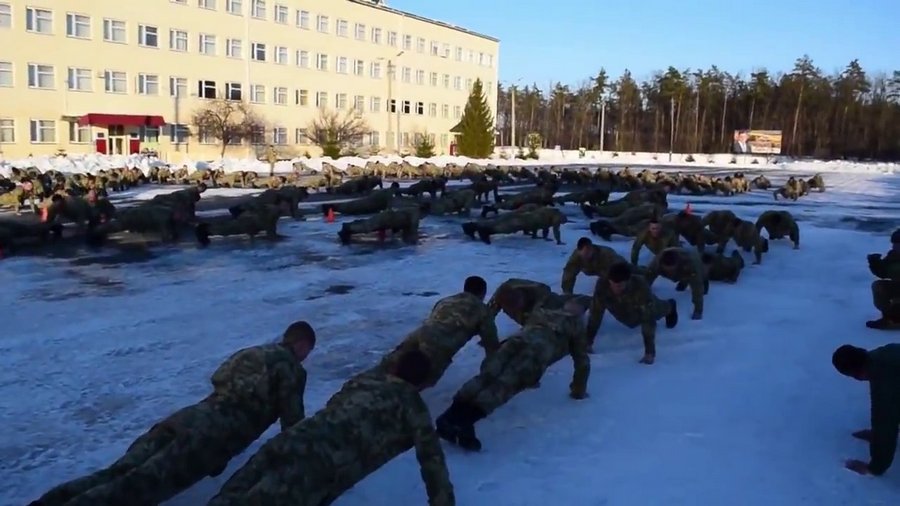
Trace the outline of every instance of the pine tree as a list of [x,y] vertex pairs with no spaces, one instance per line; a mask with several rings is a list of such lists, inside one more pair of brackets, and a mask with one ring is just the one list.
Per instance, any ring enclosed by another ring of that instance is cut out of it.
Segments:
[[459,155],[475,158],[488,158],[493,152],[494,143],[493,116],[483,92],[483,86],[481,80],[477,79],[474,84],[462,117],[460,123],[453,129],[459,133],[457,140]]

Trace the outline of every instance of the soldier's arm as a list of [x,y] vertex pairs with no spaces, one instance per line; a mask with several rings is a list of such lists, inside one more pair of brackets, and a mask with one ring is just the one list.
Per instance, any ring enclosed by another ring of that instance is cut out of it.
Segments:
[[888,260],[886,259],[881,262],[884,276],[884,279],[900,280],[900,259],[892,259]]
[[631,249],[631,263],[637,266],[639,258],[639,254],[641,250],[645,243],[645,233],[640,233],[635,239]]
[[709,226],[712,221],[713,216],[714,216],[712,212],[705,215],[704,215],[701,221],[701,224],[703,228],[705,228]]
[[429,506],[455,506],[455,498],[452,484],[449,477],[449,473],[442,448],[433,426],[429,410],[422,399],[416,394],[416,399],[407,404],[409,423],[412,430],[416,457],[420,467],[420,472],[425,485]]
[[[589,309],[589,316],[586,328],[585,337],[588,343],[593,343],[595,339],[604,317],[606,309],[606,305],[604,296],[600,289],[595,288]],[[597,284],[604,283],[605,279],[600,279]]]
[[299,372],[290,370],[285,363],[279,372],[278,401],[280,409],[279,417],[280,419],[281,430],[284,431],[305,418],[304,405],[304,395],[307,377],[306,370],[299,366]]
[[876,476],[881,475],[889,469],[893,461],[897,446],[898,432],[898,424],[900,424],[900,408],[893,398],[892,385],[881,382],[870,382],[871,412],[871,420],[872,436],[870,442],[870,456],[869,471]]
[[765,227],[765,224],[767,220],[768,215],[766,214],[769,212],[764,212],[757,220],[755,224],[755,228],[756,228],[758,233],[762,231]]
[[658,259],[659,255],[654,257],[654,258],[643,271],[641,274],[647,282],[647,286],[652,286],[655,280],[658,276]]
[[479,330],[480,342],[481,346],[485,349],[485,354],[489,355],[496,351],[500,347],[497,328],[495,321],[495,314],[487,310],[483,319]]
[[498,293],[500,289],[498,286],[498,288],[487,302],[486,306],[491,316],[495,318],[499,314],[500,310],[499,304],[497,300]]
[[694,314],[702,316],[703,312],[705,286],[704,281],[704,274],[701,272],[695,272],[691,277],[690,284],[692,296],[692,301],[694,308]]
[[798,249],[800,245],[800,234],[799,227],[796,221],[792,220],[790,228],[790,233],[789,237],[794,244],[794,249]]
[[569,295],[573,293],[575,283],[577,276],[581,269],[579,260],[577,257],[578,253],[576,251],[569,259],[563,269],[561,286],[563,294]]
[[587,383],[590,373],[590,358],[588,352],[588,340],[586,335],[582,332],[578,332],[570,338],[570,356],[572,357],[574,368],[573,378],[570,387],[570,394],[575,398],[582,398],[586,396]]

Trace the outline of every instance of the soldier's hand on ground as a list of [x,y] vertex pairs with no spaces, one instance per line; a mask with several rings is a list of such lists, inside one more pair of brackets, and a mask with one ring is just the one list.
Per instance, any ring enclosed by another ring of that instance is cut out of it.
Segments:
[[872,429],[865,429],[851,433],[853,437],[867,442],[871,442],[872,434]]
[[702,313],[698,311],[694,311],[691,317],[692,320],[701,320],[702,318]]
[[653,365],[655,361],[655,356],[653,355],[647,354],[642,357],[642,358],[639,362],[639,363],[647,365]]
[[589,396],[587,392],[583,392],[579,391],[571,390],[569,396],[570,394],[570,398],[577,400],[581,400],[585,399]]
[[845,468],[855,472],[861,475],[865,475],[869,474],[869,469],[868,464],[859,460],[852,459],[845,461]]

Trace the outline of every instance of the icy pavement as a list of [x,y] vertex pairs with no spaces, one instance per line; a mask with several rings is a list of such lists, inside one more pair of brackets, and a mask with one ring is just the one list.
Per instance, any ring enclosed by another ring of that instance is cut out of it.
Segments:
[[[712,283],[702,322],[689,320],[690,297],[662,278],[654,287],[661,298],[676,297],[683,317],[675,330],[659,330],[657,365],[640,366],[640,331],[626,329],[608,315],[600,331],[598,354],[593,356],[588,400],[576,402],[566,396],[572,368],[567,359],[549,370],[539,389],[525,392],[477,426],[486,450],[473,455],[445,446],[458,504],[609,506],[644,504],[819,505],[898,504],[900,471],[896,466],[880,479],[861,477],[842,468],[844,458],[867,459],[868,447],[849,436],[869,424],[868,387],[839,376],[829,364],[833,348],[847,341],[871,349],[898,336],[866,329],[862,322],[874,317],[865,254],[888,250],[888,234],[900,224],[900,177],[869,174],[825,174],[829,190],[794,202],[773,202],[769,191],[731,198],[670,198],[675,209],[690,201],[697,212],[726,207],[749,219],[772,207],[791,210],[801,221],[801,250],[793,251],[787,241],[776,241],[760,266],[748,266],[735,286]],[[209,376],[225,357],[241,347],[272,340],[293,320],[310,319],[319,334],[319,345],[305,364],[308,370],[307,412],[314,412],[352,374],[369,365],[418,325],[438,298],[459,291],[465,275],[484,275],[491,289],[510,276],[538,279],[558,288],[562,265],[579,237],[586,234],[588,222],[572,205],[564,207],[572,220],[562,232],[566,247],[517,235],[500,237],[490,246],[464,238],[455,218],[427,218],[424,223],[419,247],[356,245],[341,248],[335,237],[340,223],[284,221],[286,240],[273,244],[217,240],[208,250],[162,248],[131,264],[100,255],[76,260],[14,258],[0,262],[0,307],[5,309],[0,348],[0,504],[24,504],[57,483],[108,465],[157,420],[209,392]],[[414,456],[410,452],[373,474],[335,503],[343,506],[425,504],[425,494]],[[423,394],[435,416],[445,409],[457,388],[477,371],[483,350],[472,343],[461,352],[437,387]],[[259,442],[216,479],[207,479],[167,504],[189,506],[202,505],[257,447]],[[594,278],[580,276],[575,291],[590,294]],[[514,324],[502,316],[497,320],[502,334],[513,332]],[[629,252],[630,242],[620,238],[611,244],[622,253]]]

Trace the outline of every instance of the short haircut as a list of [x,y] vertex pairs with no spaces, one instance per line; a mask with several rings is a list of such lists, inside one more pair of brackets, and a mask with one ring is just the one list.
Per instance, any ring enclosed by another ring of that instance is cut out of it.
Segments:
[[836,370],[842,374],[849,376],[853,376],[863,370],[868,357],[868,352],[864,349],[847,344],[845,344],[836,349],[832,357],[832,362]]
[[470,276],[465,279],[464,285],[464,290],[465,292],[477,295],[482,295],[486,294],[487,290],[487,283],[482,277],[478,276]]
[[631,267],[627,262],[617,262],[610,267],[607,278],[610,282],[619,283],[628,281],[631,277],[632,272]]
[[313,347],[316,345],[316,335],[314,330],[308,322],[304,321],[298,321],[291,324],[284,332],[282,342],[287,345],[292,345],[302,341],[306,341]]
[[417,348],[411,348],[400,356],[395,364],[393,375],[401,379],[414,386],[418,387],[424,384],[431,373],[431,361],[427,355]]
[[578,240],[576,247],[577,250],[583,250],[583,249],[592,245],[592,242],[590,238],[586,237],[583,237]]

